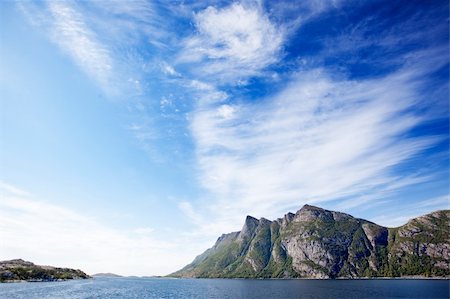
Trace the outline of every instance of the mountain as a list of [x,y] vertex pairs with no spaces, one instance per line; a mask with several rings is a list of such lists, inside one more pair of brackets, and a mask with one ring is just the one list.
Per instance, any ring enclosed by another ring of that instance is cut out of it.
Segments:
[[118,278],[123,277],[123,276],[113,273],[95,273],[97,274],[93,274],[92,277],[103,277]]
[[195,258],[193,262],[169,276],[176,277],[221,278],[317,278],[323,279],[332,278],[383,277],[418,276],[435,277],[439,276],[450,277],[450,253],[449,230],[450,210],[438,211],[413,219],[404,225],[396,228],[387,228],[366,220],[355,218],[348,214],[331,211],[305,204],[296,214],[288,213],[282,218],[272,221],[262,218],[258,220],[248,215],[241,231],[222,235],[211,248]]
[[53,281],[75,279],[85,279],[90,278],[88,275],[80,270],[76,270],[67,268],[60,268],[48,266],[40,266],[21,259],[13,259],[15,260],[0,261],[0,282],[30,281]]

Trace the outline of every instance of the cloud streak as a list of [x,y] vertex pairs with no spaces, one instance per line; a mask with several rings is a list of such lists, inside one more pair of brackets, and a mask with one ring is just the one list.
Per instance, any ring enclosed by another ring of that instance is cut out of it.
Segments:
[[433,198],[428,198],[418,203],[413,203],[405,206],[403,211],[407,211],[400,216],[399,214],[389,211],[385,214],[378,216],[371,220],[377,223],[383,223],[383,225],[390,227],[396,227],[404,224],[411,219],[418,216],[422,213],[422,209],[426,208],[433,211],[445,209],[450,209],[450,198],[448,194],[446,195],[440,196]]
[[145,1],[133,1],[133,5],[125,5],[119,1],[96,2],[54,1],[44,1],[39,3],[26,2],[18,3],[18,7],[35,27],[42,29],[49,39],[71,58],[73,62],[95,82],[108,97],[114,98],[126,96],[130,98],[138,95],[142,95],[144,87],[141,83],[141,78],[144,74],[144,53],[135,50],[142,44],[142,36],[146,37],[151,44],[161,47],[165,32],[158,16],[154,7]]
[[108,82],[111,78],[113,67],[113,61],[108,50],[98,41],[96,35],[87,27],[82,15],[70,6],[63,2],[50,1],[48,7],[53,19],[52,34],[52,40],[56,43],[73,58],[75,62],[103,87],[108,84]]
[[413,159],[425,150],[444,140],[446,136],[432,135],[407,138],[409,132],[427,120],[425,116],[410,109],[415,106],[427,107],[426,96],[422,94],[423,76],[445,64],[444,52],[432,52],[437,58],[428,64],[416,63],[384,77],[366,80],[353,80],[337,79],[321,69],[305,71],[294,76],[291,82],[280,92],[255,104],[199,104],[191,124],[192,132],[196,140],[200,182],[217,201],[209,205],[209,209],[222,221],[221,230],[230,222],[228,229],[236,229],[246,213],[261,217],[277,217],[290,210],[295,210],[305,203],[316,203],[346,199],[346,209],[367,203],[364,194],[381,194],[394,191],[419,182],[429,181],[433,177],[421,173],[420,167],[410,177],[396,172],[397,167]]

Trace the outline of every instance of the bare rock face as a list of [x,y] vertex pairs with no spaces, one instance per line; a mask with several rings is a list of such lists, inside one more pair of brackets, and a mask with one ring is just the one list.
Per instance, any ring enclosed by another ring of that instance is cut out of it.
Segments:
[[287,213],[283,218],[278,218],[277,221],[281,226],[283,228],[285,228],[294,218],[295,214],[291,213]]
[[252,237],[255,231],[259,224],[259,222],[257,219],[250,216],[247,216],[243,227],[239,234],[239,238],[240,240],[244,240]]
[[196,258],[192,263],[172,275],[178,277],[244,277],[254,278],[258,277],[287,278],[303,277],[323,279],[345,277],[391,277],[415,275],[449,277],[450,245],[448,232],[450,215],[450,211],[439,211],[413,219],[403,226],[396,228],[386,228],[362,219],[355,218],[348,214],[331,211],[305,204],[296,214],[289,213],[273,222],[263,218],[257,219],[247,215],[242,231],[220,236],[214,246]]
[[444,259],[448,261],[450,258],[450,244],[446,243],[442,243],[438,244],[428,243],[430,244],[422,244],[422,245],[424,249],[424,254],[434,258],[440,258]]
[[378,246],[382,246],[387,245],[388,235],[388,229],[374,224],[368,223],[364,223],[363,225],[362,223],[362,228],[365,234],[371,245],[372,249],[377,247]]
[[263,270],[269,262],[271,253],[271,232],[270,227],[272,222],[266,219],[262,218],[258,221],[258,225],[255,229],[254,233],[254,237],[250,243],[249,247],[244,260],[250,264],[254,272],[258,272]]
[[421,233],[422,232],[420,228],[412,224],[407,224],[407,225],[401,228],[398,232],[399,237],[408,238],[414,237],[416,235]]
[[286,251],[289,256],[292,257],[292,266],[294,270],[304,277],[325,278],[329,277],[321,268],[325,269],[331,267],[335,262],[334,258],[319,241],[315,241],[313,240],[307,241],[301,238],[286,239],[283,244],[285,245]]
[[326,274],[320,269],[308,262],[304,261],[305,262],[300,262],[294,266],[294,269],[300,273],[301,273],[301,277],[306,277],[318,279],[326,279],[330,278],[330,276]]

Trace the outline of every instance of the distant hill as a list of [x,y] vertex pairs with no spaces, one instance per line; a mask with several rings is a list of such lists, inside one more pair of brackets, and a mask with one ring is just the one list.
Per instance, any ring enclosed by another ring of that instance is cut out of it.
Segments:
[[122,276],[117,274],[111,273],[98,273],[91,275],[94,277],[124,277]]
[[91,277],[80,270],[76,270],[67,268],[61,268],[49,266],[40,266],[21,259],[13,259],[15,260],[0,261],[0,282],[29,281],[54,281],[74,279],[86,279]]
[[355,218],[347,214],[327,210],[309,205],[306,205],[294,214],[289,212],[282,218],[272,221],[262,218],[258,220],[248,215],[241,231],[222,235],[216,242],[214,246],[195,258],[193,262],[169,276],[174,277],[229,278],[322,278],[397,277],[411,276],[440,277],[450,277],[449,210],[436,212],[413,219],[404,225],[396,228],[387,228],[362,219]]

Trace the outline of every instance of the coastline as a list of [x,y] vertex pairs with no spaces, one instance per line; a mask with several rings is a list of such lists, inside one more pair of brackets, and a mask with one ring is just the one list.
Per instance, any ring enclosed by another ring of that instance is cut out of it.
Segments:
[[63,282],[67,281],[80,280],[93,279],[93,277],[85,278],[83,278],[79,277],[81,278],[62,279],[39,279],[21,280],[5,280],[0,282],[0,284],[5,283],[38,283],[45,282],[43,283],[50,282]]
[[233,278],[215,277],[161,277],[159,278],[172,279],[201,279],[199,280],[208,279],[233,280],[306,280],[329,281],[334,281],[343,280],[347,281],[352,280],[449,280],[450,282],[450,277],[436,277],[414,276],[405,276],[401,277],[363,277],[347,278],[343,277],[335,278],[309,278],[305,277],[301,278],[253,278],[237,277]]

